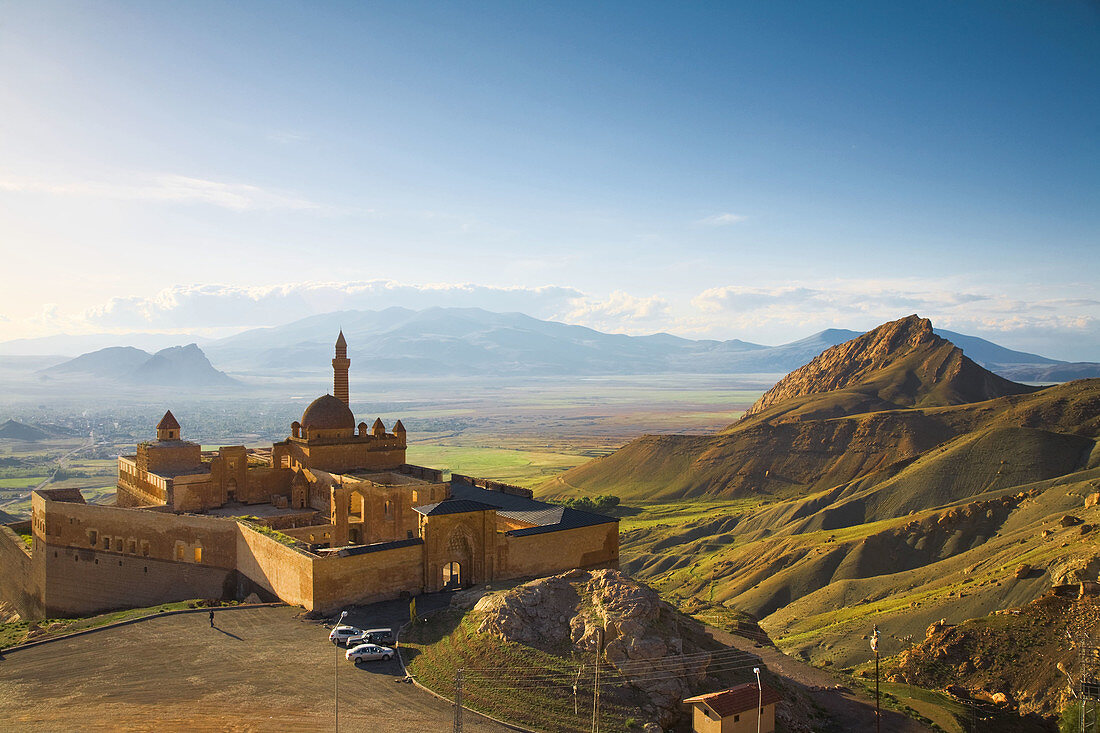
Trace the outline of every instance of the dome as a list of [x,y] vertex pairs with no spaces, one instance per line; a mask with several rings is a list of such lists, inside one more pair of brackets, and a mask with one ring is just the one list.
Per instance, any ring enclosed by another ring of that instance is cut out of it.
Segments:
[[341,400],[331,395],[326,394],[313,401],[304,411],[301,421],[302,427],[317,430],[355,430],[354,415],[348,406]]

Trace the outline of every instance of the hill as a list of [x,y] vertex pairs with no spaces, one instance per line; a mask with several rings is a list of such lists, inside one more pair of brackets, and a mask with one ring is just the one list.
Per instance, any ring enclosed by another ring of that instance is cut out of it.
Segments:
[[[663,731],[691,723],[682,700],[694,694],[719,690],[754,680],[751,669],[759,657],[720,645],[698,623],[681,615],[649,588],[614,570],[576,571],[534,580],[507,590],[471,590],[457,596],[452,608],[433,617],[427,624],[412,626],[402,639],[402,652],[409,657],[409,670],[421,682],[442,693],[453,689],[456,670],[464,669],[463,701],[473,708],[518,724],[559,732],[589,730],[595,654],[600,654],[600,730],[639,730],[647,723],[657,723]],[[805,731],[809,728],[798,720],[796,695],[790,695],[778,706],[781,731]],[[765,670],[766,686],[782,684]]]
[[933,332],[931,322],[914,315],[878,327],[872,331],[830,348],[786,376],[760,398],[747,412],[745,418],[760,413],[772,406],[793,398],[831,392],[843,392],[845,413],[923,406],[959,404],[991,399],[1005,395],[1030,393],[1036,389],[1010,382],[986,370],[964,355],[962,350]]
[[122,379],[127,377],[152,357],[151,353],[132,347],[109,347],[81,355],[75,358],[45,369],[41,372],[50,375],[58,375],[79,374],[109,379]]
[[37,427],[18,422],[13,419],[9,419],[0,425],[0,440],[9,440],[29,442],[36,442],[50,438],[51,434]]
[[[711,511],[683,522],[640,522],[621,536],[623,567],[684,608],[701,606],[752,614],[785,651],[825,664],[849,668],[867,659],[865,634],[874,622],[883,630],[883,653],[898,654],[934,620],[961,621],[1032,601],[1047,591],[1067,564],[1087,564],[1079,539],[1100,523],[1100,508],[1085,500],[1100,488],[1100,380],[1083,380],[1038,390],[1002,380],[964,357],[954,345],[932,333],[928,322],[913,317],[885,325],[827,352],[781,382],[743,419],[713,436],[645,436],[611,455],[570,470],[539,489],[543,494],[617,494],[625,504],[707,498]],[[1058,701],[1039,700],[1032,709],[1049,712]]]
[[204,353],[195,343],[184,346],[171,347],[159,351],[133,371],[129,378],[138,384],[147,385],[212,387],[219,386],[229,386],[238,383],[226,374],[214,368]]
[[169,347],[152,354],[133,347],[110,347],[86,354],[43,370],[40,373],[53,378],[88,377],[126,383],[135,386],[165,386],[220,387],[235,385],[237,381],[213,367],[203,352],[195,343],[184,346]]

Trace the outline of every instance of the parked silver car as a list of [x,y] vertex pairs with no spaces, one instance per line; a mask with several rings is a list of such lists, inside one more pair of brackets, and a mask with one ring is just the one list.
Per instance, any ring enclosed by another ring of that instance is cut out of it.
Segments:
[[358,628],[353,626],[342,625],[333,628],[328,638],[335,644],[348,644],[353,640],[357,640],[362,637],[363,631]]
[[395,651],[391,648],[368,643],[359,645],[347,650],[345,654],[346,659],[356,664],[362,661],[369,661],[380,660],[387,661],[393,658]]

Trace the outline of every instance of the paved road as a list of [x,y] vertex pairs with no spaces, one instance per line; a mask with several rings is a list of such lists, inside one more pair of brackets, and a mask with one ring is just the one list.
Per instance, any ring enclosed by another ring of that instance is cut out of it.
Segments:
[[[216,628],[210,628],[206,614],[184,614],[155,619],[10,653],[0,660],[0,729],[28,731],[125,730],[333,731],[333,680],[338,672],[341,729],[423,733],[451,728],[452,706],[400,680],[398,661],[365,663],[358,668],[346,661],[327,639],[328,629],[319,623],[295,618],[300,609],[282,607],[224,611],[216,614]],[[407,602],[377,605],[353,613],[348,620],[375,627],[403,621],[408,615]],[[476,733],[501,733],[509,729],[466,713],[463,728]],[[418,599],[418,609],[427,610],[447,599]]]

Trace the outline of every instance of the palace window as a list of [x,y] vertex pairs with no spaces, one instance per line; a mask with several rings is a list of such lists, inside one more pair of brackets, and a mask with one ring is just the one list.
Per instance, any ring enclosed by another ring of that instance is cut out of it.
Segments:
[[88,537],[90,546],[94,547],[97,543],[98,539],[98,535],[96,530],[88,530]]
[[197,546],[194,550],[194,562],[198,563],[202,563],[202,548]]

